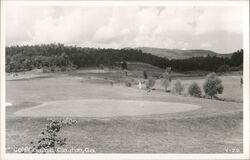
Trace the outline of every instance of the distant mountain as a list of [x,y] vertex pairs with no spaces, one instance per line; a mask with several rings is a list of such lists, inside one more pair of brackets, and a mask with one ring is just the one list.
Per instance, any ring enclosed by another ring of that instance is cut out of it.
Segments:
[[142,47],[138,47],[135,49],[139,49],[143,51],[141,52],[148,53],[162,57],[165,57],[169,59],[185,59],[193,57],[206,57],[207,55],[221,57],[227,57],[229,58],[233,55],[231,54],[222,54],[218,53],[208,50],[195,49],[189,50],[171,49],[158,48]]

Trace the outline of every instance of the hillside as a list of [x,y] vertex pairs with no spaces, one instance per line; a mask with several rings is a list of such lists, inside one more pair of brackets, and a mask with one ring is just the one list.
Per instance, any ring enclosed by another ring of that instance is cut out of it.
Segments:
[[158,67],[153,65],[141,62],[127,62],[128,66],[128,70],[137,70],[144,71],[142,70],[153,71],[164,71],[164,69]]
[[221,54],[208,50],[203,50],[197,49],[193,50],[189,50],[171,49],[157,48],[143,47],[139,47],[136,49],[140,49],[142,52],[146,53],[150,53],[157,56],[169,58],[167,59],[185,59],[193,57],[206,57],[207,55],[221,57],[227,57],[229,58],[233,55],[231,54]]
[[[243,63],[243,49],[234,52],[230,58],[218,57],[223,55],[221,55],[211,51],[197,50],[174,50],[160,49],[144,48],[143,51],[139,49],[113,49],[87,48],[67,46],[60,44],[49,44],[47,45],[19,46],[6,47],[6,72],[16,72],[29,71],[35,69],[44,69],[48,72],[66,71],[79,68],[90,67],[108,66],[113,67],[119,67],[122,61],[131,62],[139,62],[148,64],[163,69],[170,67],[177,71],[187,71],[196,70],[211,71],[215,72],[221,65],[225,64],[231,67],[240,67]],[[145,65],[140,67],[145,69]],[[164,56],[169,58],[169,59],[162,57]],[[212,57],[217,54],[217,57]],[[209,54],[211,57],[207,57]]]

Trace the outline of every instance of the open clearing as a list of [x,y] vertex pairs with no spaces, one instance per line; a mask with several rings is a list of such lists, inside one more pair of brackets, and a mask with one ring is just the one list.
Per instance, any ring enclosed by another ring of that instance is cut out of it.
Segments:
[[184,112],[200,108],[199,106],[195,105],[176,103],[158,102],[144,101],[118,100],[96,99],[92,99],[90,100],[73,100],[63,101],[49,102],[32,108],[24,109],[15,113],[16,116],[41,117],[98,117],[102,117],[125,116],[132,116],[145,115],[160,114],[180,112]]
[[[7,152],[13,152],[13,147],[24,147],[29,146],[31,139],[35,139],[47,123],[47,119],[52,117],[59,118],[64,118],[71,117],[79,122],[74,126],[64,128],[60,134],[67,139],[67,143],[66,148],[77,147],[84,147],[93,148],[98,153],[226,153],[226,149],[233,149],[237,148],[242,154],[243,148],[242,120],[243,104],[241,100],[242,90],[239,86],[238,80],[240,76],[233,77],[229,76],[221,77],[224,85],[225,91],[222,96],[227,100],[221,101],[208,99],[196,98],[185,95],[176,95],[164,92],[158,81],[156,85],[156,90],[147,93],[144,89],[140,89],[135,85],[131,87],[125,87],[124,83],[115,82],[113,87],[109,85],[109,80],[117,80],[123,73],[116,71],[99,73],[83,71],[77,71],[69,73],[55,73],[47,77],[42,77],[39,73],[37,78],[14,80],[10,80],[6,82],[6,101],[13,105],[6,108],[6,142]],[[191,81],[198,81],[201,86],[204,77],[193,78],[189,77],[188,79],[182,78],[182,81],[186,88]],[[138,71],[130,71],[128,75],[142,76],[142,73]],[[54,117],[61,114],[63,117]],[[92,104],[96,108],[91,108]]]

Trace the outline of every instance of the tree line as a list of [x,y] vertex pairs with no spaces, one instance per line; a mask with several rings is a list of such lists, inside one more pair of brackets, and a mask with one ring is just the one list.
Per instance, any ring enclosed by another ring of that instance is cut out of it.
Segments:
[[170,60],[169,62],[169,66],[172,67],[173,70],[178,71],[182,71],[201,70],[215,72],[222,66],[228,66],[228,69],[235,70],[242,70],[243,60],[243,49],[237,51],[232,54],[231,58],[226,57],[222,57],[212,56],[209,55],[205,57],[194,57],[186,59],[182,59]]
[[43,67],[51,68],[56,67],[66,69],[64,68],[73,67],[77,68],[86,67],[96,67],[102,65],[113,67],[122,64],[120,63],[125,61],[138,62],[142,62],[146,63],[162,68],[170,67],[176,71],[185,71],[196,70],[215,71],[220,65],[226,64],[232,67],[237,67],[243,64],[243,50],[240,50],[234,53],[231,58],[225,58],[213,56],[201,57],[195,57],[181,60],[175,59],[170,60],[166,58],[153,55],[148,53],[144,53],[138,49],[115,49],[93,48],[85,48],[73,46],[65,46],[62,44],[48,44],[44,45],[16,46],[6,47],[6,72],[15,72],[31,70],[35,68],[45,68]]

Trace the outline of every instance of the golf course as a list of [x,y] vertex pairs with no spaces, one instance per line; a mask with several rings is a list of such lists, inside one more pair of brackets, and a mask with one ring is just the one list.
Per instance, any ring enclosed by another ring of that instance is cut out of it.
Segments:
[[[198,98],[188,95],[188,87],[192,82],[196,82],[202,89],[206,76],[195,76],[188,74],[172,72],[173,77],[170,87],[171,89],[177,80],[181,81],[184,87],[184,92],[180,95],[169,92],[165,92],[161,84],[160,80],[156,80],[153,90],[148,91],[144,83],[138,88],[138,81],[143,81],[143,74],[139,67],[147,67],[149,77],[154,73],[162,74],[163,70],[151,65],[139,63],[128,63],[128,69],[125,75],[123,70],[106,68],[102,69],[94,68],[87,68],[55,73],[45,73],[35,70],[18,73],[18,77],[10,73],[6,74],[6,108],[6,147],[8,153],[13,153],[15,148],[25,147],[30,145],[31,140],[36,139],[50,118],[59,119],[71,118],[77,121],[76,125],[63,128],[59,134],[68,139],[65,148],[78,147],[93,149],[97,153],[243,153],[243,128],[242,124],[243,118],[243,90],[239,83],[243,73],[232,73],[219,76],[222,81],[224,88],[224,92],[218,96],[219,100],[207,98]],[[123,80],[130,77],[134,82],[130,87],[126,86]]]
[[43,2],[31,0],[23,2],[16,2],[12,0],[2,0],[7,2],[1,3],[2,23],[1,33],[2,116],[2,141],[0,157],[4,159],[20,159],[24,160],[36,158],[55,159],[164,159],[238,159],[249,158],[249,126],[246,122],[249,117],[249,77],[249,39],[248,35],[249,3],[244,0],[231,0],[218,2],[198,1],[114,1],[59,1]]

